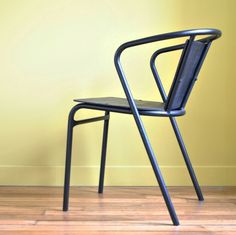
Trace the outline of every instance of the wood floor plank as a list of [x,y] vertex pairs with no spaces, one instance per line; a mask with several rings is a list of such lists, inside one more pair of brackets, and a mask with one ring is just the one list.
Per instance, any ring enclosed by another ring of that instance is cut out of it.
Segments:
[[203,190],[205,197],[205,202],[198,202],[194,191],[192,187],[171,187],[169,188],[181,225],[176,227],[172,225],[160,191],[158,187],[106,187],[103,195],[98,195],[96,187],[72,187],[70,197],[70,210],[66,212],[61,211],[62,197],[62,187],[5,187],[0,187],[0,235],[45,235],[61,235],[77,234],[96,235],[103,234],[108,235],[115,234],[130,235],[134,234],[151,235],[157,235],[161,234],[166,235],[176,234],[191,235],[211,234],[222,235],[236,235],[236,187],[204,187]]

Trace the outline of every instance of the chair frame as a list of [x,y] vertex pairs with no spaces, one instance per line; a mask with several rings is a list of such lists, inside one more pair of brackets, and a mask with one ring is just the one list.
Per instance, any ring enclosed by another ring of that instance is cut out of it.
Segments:
[[[201,39],[197,40],[206,44],[207,45],[203,53],[198,66],[194,74],[197,78],[198,73],[212,41],[220,37],[222,33],[216,29],[194,29],[192,30],[187,30],[157,35],[136,40],[130,41],[121,45],[117,50],[114,57],[114,63],[130,108],[129,110],[125,111],[118,107],[103,107],[91,104],[80,103],[74,106],[69,113],[68,123],[67,138],[66,152],[65,173],[64,190],[63,211],[67,211],[69,204],[69,193],[70,183],[71,161],[72,143],[73,135],[73,128],[78,125],[99,121],[104,121],[102,146],[100,170],[98,192],[103,194],[107,144],[110,112],[114,112],[132,114],[134,118],[148,156],[161,191],[171,218],[174,225],[179,225],[179,221],[162,175],[154,153],[141,118],[141,115],[154,116],[168,116],[174,131],[194,187],[199,201],[203,201],[204,199],[186,148],[176,121],[175,116],[183,115],[185,111],[183,106],[182,113],[174,111],[156,114],[154,111],[147,111],[140,113],[136,105],[123,70],[120,59],[122,52],[128,48],[145,44],[171,39],[176,38],[189,37],[190,42],[194,41],[195,37],[200,35],[207,36]],[[150,60],[150,65],[153,75],[162,98],[163,102],[167,102],[167,96],[156,68],[155,62],[158,56],[164,53],[170,52],[183,49],[186,43],[160,49],[154,52]],[[76,112],[81,109],[90,109],[104,111],[106,112],[103,116],[76,121],[74,118]],[[192,87],[188,88],[191,90]],[[190,92],[188,94],[189,97]]]

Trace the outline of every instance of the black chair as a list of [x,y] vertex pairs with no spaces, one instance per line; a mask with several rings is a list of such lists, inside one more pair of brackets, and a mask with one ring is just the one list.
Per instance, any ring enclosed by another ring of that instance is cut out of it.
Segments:
[[[117,98],[113,97],[80,99],[75,99],[78,104],[73,107],[69,114],[66,153],[65,179],[64,188],[64,195],[63,210],[68,211],[71,163],[71,156],[73,129],[76,126],[81,124],[104,120],[103,138],[100,170],[99,187],[98,192],[102,193],[103,191],[107,142],[110,112],[115,112],[133,115],[148,156],[163,196],[171,218],[174,225],[179,225],[179,221],[172,203],[149,140],[140,116],[142,115],[151,116],[158,116],[169,117],[186,164],[197,195],[200,201],[204,200],[202,193],[192,166],[186,149],[174,116],[180,116],[185,114],[185,106],[204,60],[212,41],[221,36],[221,31],[214,29],[195,29],[191,30],[181,31],[152,36],[128,42],[121,45],[116,51],[114,59],[115,66],[126,96],[126,98]],[[186,38],[182,44],[167,47],[155,51],[151,58],[150,63],[151,69],[163,101],[159,102],[136,100],[133,97],[120,62],[120,57],[123,51],[128,48],[154,42],[166,40],[176,38]],[[177,68],[173,82],[167,97],[155,66],[155,59],[161,54],[177,50],[182,50],[181,56]],[[89,109],[105,111],[105,115],[99,117],[82,120],[74,120],[75,112],[81,109]],[[197,35],[200,38],[196,39]]]

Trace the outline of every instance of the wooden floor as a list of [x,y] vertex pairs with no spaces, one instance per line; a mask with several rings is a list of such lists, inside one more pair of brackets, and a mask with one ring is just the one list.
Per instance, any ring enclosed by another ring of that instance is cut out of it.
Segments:
[[62,187],[0,187],[0,233],[5,235],[12,234],[23,235],[27,234],[34,235],[57,235],[81,234],[83,235],[104,234],[108,235],[115,234],[130,235],[134,234],[147,235],[165,235],[176,234],[193,235],[208,234],[227,235],[236,234],[236,187],[213,187],[203,188],[205,198],[205,202],[201,203],[197,201],[195,193],[192,187],[170,187],[169,190],[173,200],[181,225],[173,227],[158,187],[106,187],[103,195],[98,195],[96,187],[73,187],[71,191],[70,212],[61,212],[62,198]]

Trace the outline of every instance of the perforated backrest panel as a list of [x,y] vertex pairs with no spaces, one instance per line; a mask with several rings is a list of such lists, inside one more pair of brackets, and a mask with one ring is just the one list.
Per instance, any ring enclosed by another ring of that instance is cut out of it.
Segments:
[[193,41],[190,46],[188,40],[185,48],[182,53],[177,70],[175,76],[174,80],[169,93],[166,105],[166,109],[169,110],[181,109],[185,104],[187,100],[189,93],[196,78],[196,71],[198,68],[198,66],[201,61],[203,52],[206,46],[204,43],[197,41]]

